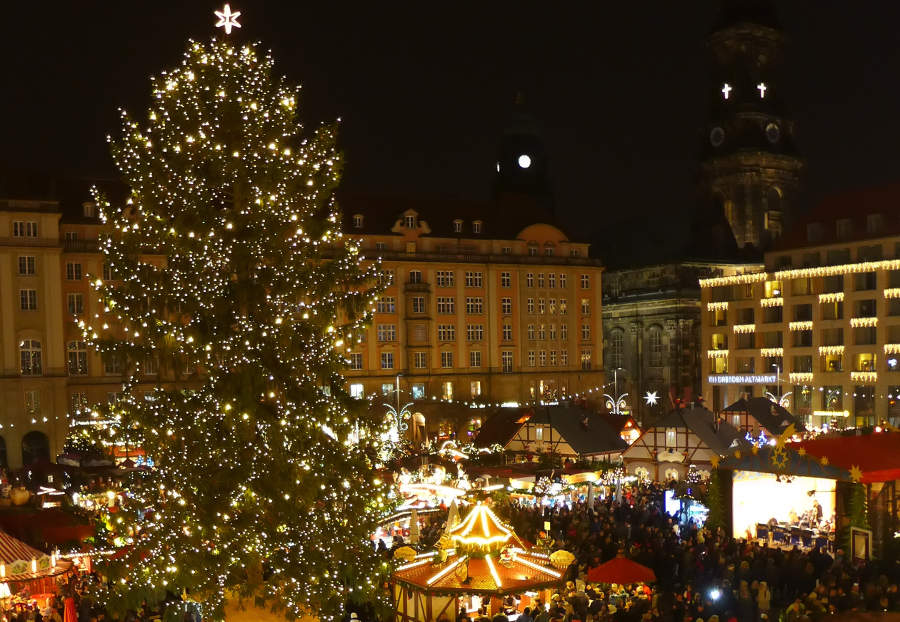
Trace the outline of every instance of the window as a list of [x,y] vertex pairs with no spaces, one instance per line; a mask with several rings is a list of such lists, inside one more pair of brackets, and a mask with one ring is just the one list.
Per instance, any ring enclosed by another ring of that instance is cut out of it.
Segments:
[[557,302],[555,298],[552,298],[548,299],[548,313],[552,315],[556,313],[557,307]]
[[500,279],[502,289],[503,288],[510,288],[512,279],[511,278],[511,272],[501,272]]
[[36,258],[33,256],[19,256],[18,261],[18,275],[34,275],[36,271]]
[[559,329],[560,339],[563,340],[567,340],[568,336],[568,325],[564,323],[559,325]]
[[560,273],[559,276],[559,287],[562,288],[566,288],[567,286],[567,275],[564,273]]
[[419,284],[423,282],[423,276],[421,271],[417,270],[411,270],[409,273],[408,284]]
[[442,399],[447,400],[452,400],[454,395],[454,389],[452,381],[447,381],[442,383]]
[[394,297],[382,297],[377,300],[376,306],[376,311],[379,313],[395,313],[395,301]]
[[26,390],[24,393],[24,405],[26,414],[33,416],[40,414],[41,410],[40,397],[40,392],[37,390]]
[[592,366],[592,356],[590,350],[582,350],[581,355],[581,366],[582,370],[590,370]]
[[427,352],[414,352],[414,368],[419,369],[423,369],[427,368]]
[[512,373],[513,369],[513,355],[512,351],[505,351],[507,350],[501,352],[501,365],[502,373]]
[[353,224],[354,228],[361,229],[363,226],[364,218],[363,220],[363,215],[359,214],[355,214],[354,216],[353,214]]
[[589,324],[582,324],[581,329],[581,340],[586,341],[590,339],[591,332],[591,328]]
[[555,324],[550,324],[549,327],[549,339],[552,340],[556,340],[557,336],[557,325]]
[[377,242],[376,241],[375,246],[376,251],[383,251],[387,250],[387,246],[385,242]]
[[843,219],[838,219],[836,222],[836,232],[838,239],[846,239],[850,237],[852,233],[852,220],[847,218]]
[[441,351],[441,368],[453,368],[453,351]]
[[502,341],[512,341],[512,326],[509,324],[504,324],[502,327]]
[[527,311],[529,314],[533,314],[535,309],[534,298],[528,298],[527,301]]
[[580,277],[581,288],[584,289],[589,289],[590,287],[590,275],[586,274],[582,274]]
[[879,213],[867,214],[867,233],[872,234],[879,233],[883,231],[883,215]]
[[563,350],[559,352],[559,358],[561,367],[562,366],[568,366],[568,352],[567,350]]
[[111,353],[103,355],[104,369],[104,373],[108,375],[122,374],[121,363],[121,358]]
[[663,363],[664,346],[662,340],[662,330],[658,327],[651,327],[648,334],[649,366],[654,367],[661,367]]
[[38,340],[23,340],[20,345],[20,369],[22,375],[35,376],[42,374],[42,369],[41,342]]
[[560,315],[566,315],[567,313],[567,299],[565,298],[561,298],[559,302],[559,311]]
[[115,280],[116,278],[113,272],[111,267],[108,263],[104,262],[102,269],[103,280]]
[[78,232],[68,231],[64,234],[65,236],[65,241],[68,242],[74,242],[78,240]]
[[465,274],[465,287],[479,288],[483,287],[483,272],[468,272],[468,270]]
[[509,297],[505,297],[501,299],[501,312],[504,314],[512,314],[512,299]]
[[549,247],[545,247],[544,252],[545,256],[553,256],[554,254],[554,250],[553,248],[548,246]]
[[364,395],[364,385],[361,383],[351,383],[349,389],[350,387],[350,394],[351,398],[358,399],[363,399]]
[[549,362],[550,366],[556,366],[557,364],[557,351],[554,350],[549,352]]
[[71,376],[76,376],[87,375],[87,350],[86,343],[82,341],[71,341],[67,343],[68,373]]
[[546,325],[541,323],[538,327],[538,339],[543,340],[547,339],[546,338]]
[[438,340],[444,342],[455,341],[455,325],[438,325]]
[[67,296],[67,306],[69,314],[76,315],[83,313],[83,294],[79,293],[69,293]]
[[546,351],[542,350],[543,351],[539,351],[538,356],[539,366],[541,367],[545,367],[546,365]]
[[531,367],[535,367],[536,363],[536,356],[534,351],[528,351],[527,356],[528,362],[528,366]]
[[466,329],[466,333],[467,341],[471,342],[474,341],[482,341],[484,337],[484,328],[483,324],[469,324]]
[[396,325],[392,324],[377,324],[377,340],[380,342],[389,342],[396,341]]
[[471,397],[475,398],[481,396],[481,381],[477,380],[470,382],[470,389]]
[[66,276],[67,280],[81,280],[82,276],[82,265],[79,263],[71,262],[66,263]]
[[470,367],[474,368],[481,367],[481,351],[470,351]]
[[538,301],[538,313],[540,314],[544,314],[546,309],[545,304],[545,299],[543,298],[539,298]]
[[452,271],[437,271],[436,275],[437,287],[453,287],[455,283],[455,273]]
[[393,284],[394,280],[394,269],[384,269],[378,274],[378,279],[379,285],[384,286],[388,286]]
[[38,223],[34,221],[13,221],[13,237],[25,237],[34,238],[38,237]]
[[394,368],[394,352],[381,352],[381,369],[386,370]]
[[553,272],[548,275],[548,287],[551,288],[555,288],[556,286],[556,276]]
[[455,314],[455,299],[451,297],[437,297],[437,308],[439,314]]
[[423,399],[425,398],[425,383],[414,383],[412,387],[411,393],[414,400]]
[[37,310],[37,301],[36,290],[32,289],[22,289],[20,292],[20,310]]
[[506,255],[511,254],[512,254],[512,247],[508,246],[503,246],[501,250],[502,254]]
[[483,313],[483,297],[466,297],[466,313],[471,314],[479,314]]
[[677,429],[673,427],[668,427],[666,430],[665,444],[666,448],[675,448],[677,445]]
[[624,330],[617,329],[612,331],[610,340],[609,353],[609,365],[613,368],[618,368],[623,366],[624,354]]
[[534,274],[532,273],[527,273],[526,276],[526,286],[530,288],[534,287]]
[[544,288],[545,284],[545,277],[544,273],[539,273],[537,282],[538,284],[538,288]]
[[459,219],[457,219],[453,221],[453,232],[456,233],[462,233],[463,221]]
[[417,225],[416,220],[416,215],[406,215],[404,218],[404,226],[409,229],[415,229]]
[[482,221],[478,220],[472,222],[472,231],[474,234],[478,234],[482,233]]
[[363,357],[361,353],[350,353],[350,361],[349,365],[351,370],[363,370]]
[[71,412],[75,413],[80,412],[87,407],[87,398],[86,393],[82,392],[73,392],[70,396],[70,406]]
[[535,325],[533,324],[528,324],[527,329],[528,340],[533,340],[536,338]]
[[412,313],[425,313],[425,297],[412,297]]
[[584,315],[590,315],[590,300],[587,298],[581,298],[581,313]]

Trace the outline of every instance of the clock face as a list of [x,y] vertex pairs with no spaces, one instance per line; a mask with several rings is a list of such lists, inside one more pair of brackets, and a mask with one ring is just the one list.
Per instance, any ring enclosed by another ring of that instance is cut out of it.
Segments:
[[724,130],[720,127],[713,127],[710,133],[709,139],[712,146],[717,147],[721,146],[724,142],[725,136]]
[[530,156],[526,154],[522,154],[518,156],[517,162],[519,167],[523,169],[527,169],[532,165],[532,160]]
[[769,142],[775,144],[780,138],[780,129],[778,125],[774,123],[770,123],[766,126],[765,131],[766,137]]

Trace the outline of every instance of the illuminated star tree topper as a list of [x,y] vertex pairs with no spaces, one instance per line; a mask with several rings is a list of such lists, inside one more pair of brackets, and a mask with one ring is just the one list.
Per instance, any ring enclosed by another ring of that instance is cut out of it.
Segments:
[[222,27],[227,35],[231,35],[232,28],[241,28],[241,24],[236,19],[241,15],[241,11],[232,12],[229,4],[225,4],[222,11],[213,11],[220,20],[216,23],[216,27]]

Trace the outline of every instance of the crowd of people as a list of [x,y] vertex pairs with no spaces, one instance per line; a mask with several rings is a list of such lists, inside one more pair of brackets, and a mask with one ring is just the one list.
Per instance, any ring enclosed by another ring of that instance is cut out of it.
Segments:
[[[631,487],[617,504],[612,498],[594,500],[593,508],[584,502],[546,507],[513,503],[509,508],[510,522],[520,536],[533,542],[552,538],[555,547],[570,551],[577,558],[570,570],[573,583],[559,593],[557,603],[533,621],[542,622],[547,615],[564,620],[597,620],[621,622],[756,622],[777,616],[787,622],[815,621],[827,615],[845,611],[900,611],[900,564],[894,559],[871,562],[850,559],[839,547],[833,555],[821,550],[782,549],[728,536],[721,528],[713,532],[690,522],[684,525],[662,511],[662,488],[654,484]],[[652,588],[585,584],[588,570],[620,554],[652,569],[658,579]],[[545,523],[550,522],[550,533],[543,533]]]

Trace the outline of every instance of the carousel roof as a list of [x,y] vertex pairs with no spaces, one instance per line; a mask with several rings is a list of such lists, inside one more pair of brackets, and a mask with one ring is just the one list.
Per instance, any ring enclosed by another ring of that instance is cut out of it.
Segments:
[[485,593],[517,593],[558,584],[562,579],[562,572],[552,567],[549,557],[519,549],[511,560],[502,561],[496,556],[488,554],[481,558],[464,555],[451,555],[445,563],[433,564],[431,558],[419,559],[399,567],[394,573],[393,580],[433,592]]
[[[395,581],[432,592],[491,593],[516,593],[557,584],[562,580],[562,572],[554,568],[550,556],[528,551],[511,527],[503,523],[489,507],[480,503],[473,507],[461,522],[446,532],[457,547],[449,551],[445,561],[435,563],[435,554],[423,554],[396,569],[393,575]],[[498,552],[505,548],[504,555]]]
[[503,523],[490,508],[480,503],[475,506],[461,522],[446,531],[457,546],[470,547],[485,547],[498,548],[508,544],[511,539],[521,546],[521,542],[511,528]]

